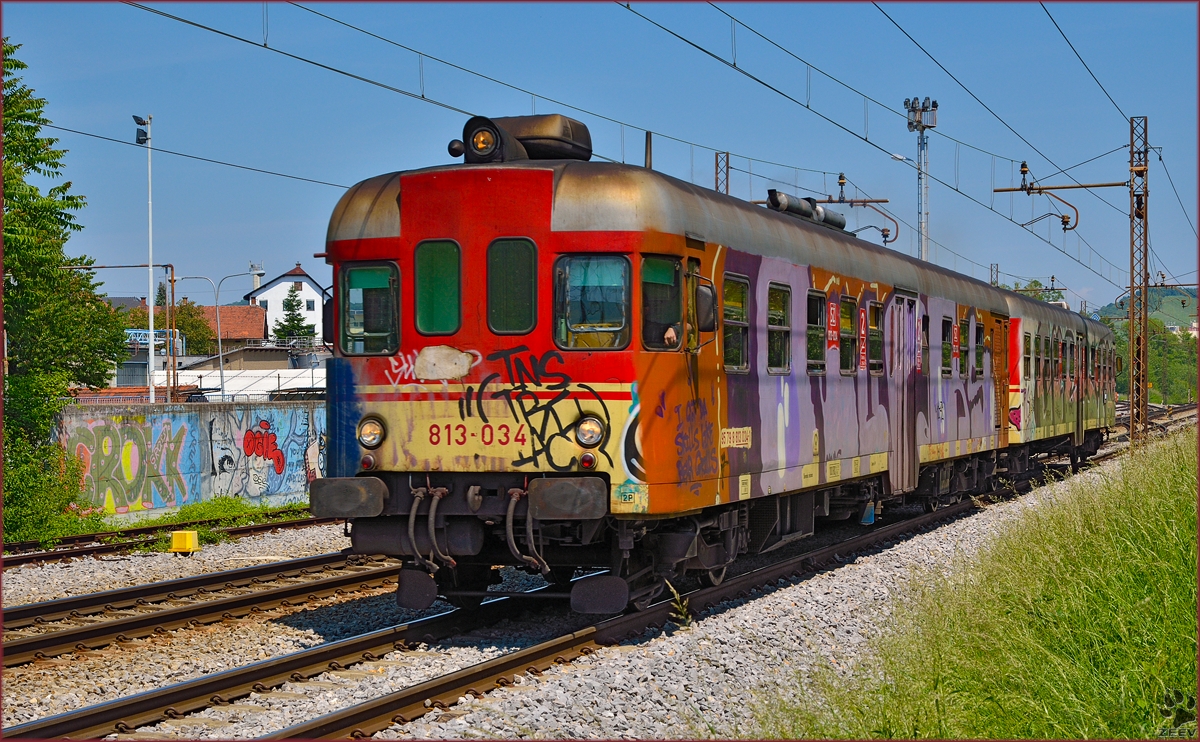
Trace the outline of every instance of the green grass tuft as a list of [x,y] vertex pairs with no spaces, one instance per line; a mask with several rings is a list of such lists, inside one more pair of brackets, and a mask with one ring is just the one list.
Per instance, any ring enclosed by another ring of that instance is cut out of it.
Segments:
[[803,687],[764,700],[758,711],[756,737],[1049,738],[1140,738],[1183,734],[1195,737],[1195,699],[1197,679],[1197,437],[1193,431],[1162,442],[1102,479],[1069,481],[1070,495],[1030,511],[1004,529],[978,557],[956,565],[947,578],[922,575],[912,586],[886,632],[870,643],[871,652],[847,678],[827,669],[797,682]]

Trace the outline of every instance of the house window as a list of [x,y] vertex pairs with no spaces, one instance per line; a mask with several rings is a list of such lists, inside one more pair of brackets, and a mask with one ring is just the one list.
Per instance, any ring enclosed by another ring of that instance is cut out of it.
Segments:
[[857,300],[850,298],[843,298],[840,303],[839,328],[840,356],[840,371],[845,374],[853,374],[857,370],[858,362],[857,334],[856,330],[857,308]]
[[488,324],[492,331],[498,334],[525,334],[533,329],[536,321],[536,249],[531,241],[522,239],[502,239],[494,242],[488,247],[487,260]]
[[767,365],[769,373],[789,373],[790,366],[790,287],[775,284],[771,284],[768,289],[767,326]]
[[670,257],[646,256],[642,262],[642,324],[643,344],[650,350],[673,350],[680,348],[682,337],[682,268],[680,259]]
[[306,310],[310,312],[315,311],[315,300],[309,299],[311,300],[306,300]]
[[1031,377],[1032,342],[1030,333],[1025,333],[1023,339],[1024,339],[1023,356],[1023,377],[1027,382]]
[[954,323],[949,317],[943,317],[942,323],[941,342],[941,377],[946,378],[952,377],[953,372],[953,343]]
[[303,287],[303,282],[301,281],[297,281],[292,283],[293,287],[296,291],[301,291]]
[[868,311],[868,347],[867,351],[869,373],[878,376],[882,376],[884,371],[883,352],[883,332],[882,328],[883,312],[883,305],[879,303],[870,303]]
[[258,305],[260,306],[266,311],[268,307],[268,302],[266,299],[263,299],[259,300]]
[[571,349],[617,349],[626,347],[630,338],[629,307],[629,262],[625,257],[616,255],[582,255],[561,257],[555,265],[555,341],[561,347]]
[[749,370],[748,351],[748,314],[749,285],[747,280],[727,275],[724,279],[723,288],[723,332],[724,364],[727,371],[734,372],[745,372]]
[[817,292],[811,292],[807,295],[806,338],[806,352],[807,374],[825,374],[826,340],[826,299],[825,294]]
[[415,253],[415,279],[416,329],[423,334],[432,335],[454,334],[460,327],[460,257],[458,244],[447,240],[424,242],[417,246]]

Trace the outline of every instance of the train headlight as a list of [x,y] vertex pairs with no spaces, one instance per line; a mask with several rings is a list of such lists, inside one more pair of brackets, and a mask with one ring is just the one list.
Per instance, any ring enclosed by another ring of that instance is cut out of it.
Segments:
[[486,156],[492,153],[496,149],[497,143],[497,134],[493,130],[486,128],[482,128],[475,131],[471,137],[471,146],[476,156]]
[[359,423],[357,438],[363,447],[371,449],[377,448],[383,441],[386,435],[386,431],[383,422],[376,418],[368,418]]
[[588,416],[582,419],[577,423],[575,433],[577,441],[581,446],[588,447],[593,447],[599,444],[603,440],[605,432],[605,428],[602,422],[596,418]]

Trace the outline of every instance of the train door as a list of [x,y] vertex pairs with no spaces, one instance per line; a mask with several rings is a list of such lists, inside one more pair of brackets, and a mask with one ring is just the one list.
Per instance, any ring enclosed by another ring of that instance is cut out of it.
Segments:
[[991,336],[992,367],[995,395],[993,424],[998,446],[1004,445],[1008,438],[1005,432],[1009,406],[1009,378],[1008,351],[1009,319],[994,318]]
[[891,448],[888,461],[889,479],[893,494],[916,489],[919,467],[916,434],[916,412],[917,359],[919,353],[917,300],[915,296],[897,295],[894,300],[892,321],[889,325],[892,335],[892,370],[893,408],[890,421],[889,439]]

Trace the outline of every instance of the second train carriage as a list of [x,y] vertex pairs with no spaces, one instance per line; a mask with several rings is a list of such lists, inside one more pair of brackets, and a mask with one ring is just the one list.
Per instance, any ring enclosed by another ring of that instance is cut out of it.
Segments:
[[689,572],[715,583],[738,554],[760,552],[812,533],[817,517],[872,519],[885,502],[917,498],[930,508],[1029,474],[1039,453],[1069,452],[1075,462],[1092,454],[1115,416],[1111,332],[1103,325],[857,239],[841,229],[844,219],[813,204],[785,211],[763,208],[641,167],[590,162],[590,139],[583,124],[561,116],[471,119],[450,150],[466,163],[378,176],[350,188],[332,214],[325,255],[334,272],[334,297],[327,309],[335,353],[328,366],[329,475],[311,485],[313,513],[351,518],[354,551],[405,556],[399,601],[422,608],[439,593],[461,602],[477,601],[503,563],[523,566],[565,586],[577,567],[608,567],[610,576],[581,579],[570,591],[576,609],[601,613],[651,600],[667,580]]

